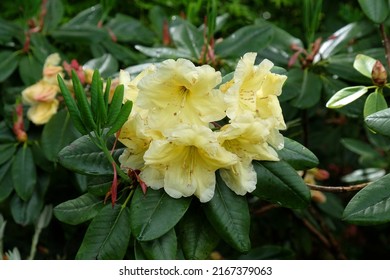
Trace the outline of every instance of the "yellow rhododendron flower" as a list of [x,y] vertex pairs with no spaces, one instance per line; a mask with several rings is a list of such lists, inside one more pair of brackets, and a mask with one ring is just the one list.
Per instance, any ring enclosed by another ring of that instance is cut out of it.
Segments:
[[43,68],[43,76],[42,80],[48,83],[53,85],[57,85],[57,76],[58,74],[62,74],[63,70],[63,67],[59,66],[61,59],[58,53],[53,53],[46,58]]
[[252,192],[256,188],[257,176],[252,164],[252,160],[260,160],[275,161],[279,160],[276,152],[267,142],[270,135],[270,130],[271,126],[269,121],[258,118],[255,118],[249,115],[245,115],[238,118],[233,122],[222,127],[218,134],[218,138],[223,147],[227,150],[235,154],[239,157],[239,161],[235,164],[227,168],[222,168],[220,171],[221,176],[229,188],[233,190],[236,194],[243,195],[248,192]]
[[28,118],[35,124],[38,125],[42,125],[48,122],[51,118],[57,112],[58,108],[59,102],[56,98],[51,101],[47,102],[42,102],[35,104],[31,107],[28,109],[27,114]]
[[153,140],[150,145],[144,156],[145,164],[145,170],[141,172],[141,177],[147,185],[155,189],[163,188],[171,196],[175,198],[186,197],[190,196],[194,194],[199,198],[201,202],[207,202],[213,197],[216,183],[215,171],[220,168],[229,166],[237,162],[237,156],[223,148],[218,142],[215,133],[210,129],[204,126],[190,125],[182,125],[169,131],[165,135],[166,139],[160,140]]
[[157,68],[155,72],[145,76],[138,84],[139,91],[139,95],[136,102],[136,106],[149,110],[149,123],[152,128],[156,128],[163,130],[184,123],[196,125],[206,125],[210,122],[219,120],[225,117],[225,105],[222,94],[218,89],[214,89],[221,81],[221,73],[216,71],[210,65],[205,65],[196,67],[190,60],[183,59],[174,60],[170,59],[161,63]]

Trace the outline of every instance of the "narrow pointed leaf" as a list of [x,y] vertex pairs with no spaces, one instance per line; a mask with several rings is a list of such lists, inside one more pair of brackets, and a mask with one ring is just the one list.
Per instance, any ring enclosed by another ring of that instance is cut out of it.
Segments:
[[390,221],[390,175],[387,175],[376,181],[371,183],[366,187],[358,192],[350,201],[346,207],[343,214],[343,219],[348,222],[356,224],[369,225],[385,223]]
[[112,126],[120,113],[121,110],[124,93],[124,85],[118,85],[115,90],[114,94],[109,107],[108,113],[107,124],[108,126]]
[[374,1],[370,0],[358,0],[359,4],[363,11],[370,20],[376,23],[382,23],[388,17],[389,11],[389,4],[387,0],[378,0]]
[[203,213],[200,209],[196,208],[190,208],[180,222],[176,228],[176,230],[178,237],[185,259],[192,260],[202,260],[207,259],[218,244],[220,239],[218,235]]
[[12,174],[13,182],[15,190],[18,195],[22,200],[26,201],[30,199],[34,191],[37,180],[36,168],[34,163],[33,156],[31,148],[27,146],[23,146],[23,147],[19,149],[16,153],[15,158],[12,165]]
[[250,224],[250,218],[248,204],[246,197],[237,195],[229,189],[218,174],[214,197],[209,202],[202,205],[202,207],[206,216],[216,231],[227,243],[240,252],[246,252],[250,250],[251,244],[249,236]]
[[158,190],[148,189],[146,194],[144,195],[140,187],[136,189],[130,208],[130,214],[131,228],[134,235],[139,241],[149,241],[158,238],[166,233],[176,225],[186,212],[191,202],[191,198],[184,198],[176,199],[171,197],[162,190]]
[[278,151],[279,158],[290,164],[294,169],[299,170],[304,170],[316,167],[319,162],[318,158],[308,149],[299,143],[286,137],[284,139],[284,148]]
[[54,209],[54,214],[59,221],[69,224],[74,225],[80,224],[93,218],[97,215],[104,205],[103,200],[96,196],[88,193],[82,195],[77,198],[64,202],[58,205]]
[[113,123],[111,127],[107,133],[107,135],[109,135],[113,134],[119,130],[128,119],[129,116],[131,112],[133,103],[129,100],[123,105],[117,117]]
[[388,136],[390,137],[390,108],[388,108],[375,113],[368,116],[365,120],[366,124],[372,129],[377,132],[383,135]]
[[95,122],[97,122],[98,105],[98,101],[99,97],[98,96],[99,92],[100,80],[101,80],[100,75],[98,70],[94,70],[92,78],[91,89],[91,108],[92,112]]
[[[104,152],[93,143],[88,135],[86,135],[79,138],[74,141],[69,145],[60,151],[59,156],[59,160],[60,164],[67,168],[71,170],[82,174],[91,175],[112,175],[113,171],[112,164],[108,160]],[[123,148],[119,148],[114,150],[113,156],[116,160],[123,151]],[[111,137],[108,142],[108,148],[111,149],[115,138]]]
[[150,260],[172,260],[176,259],[177,249],[177,239],[176,234],[174,229],[172,229],[162,236],[156,239],[149,241],[139,242],[142,248],[142,250],[146,257]]
[[369,56],[362,54],[358,54],[355,59],[353,65],[353,67],[363,75],[371,79],[372,70],[376,61],[377,60]]
[[78,252],[77,251],[76,259],[80,260],[84,259],[93,260],[120,260],[125,256],[131,233],[129,223],[129,208],[117,204],[112,208],[111,204],[107,204],[92,221],[88,228]]
[[326,107],[331,108],[339,108],[344,106],[354,101],[363,95],[368,91],[368,88],[364,86],[351,86],[353,87],[348,87],[341,90],[335,93],[329,100],[326,104]]
[[302,179],[294,169],[290,165],[283,161],[275,162],[262,162],[254,161],[253,164],[257,174],[257,186],[253,193],[255,196],[281,205],[281,206],[295,209],[298,208],[303,208],[307,207],[310,201],[310,191]]

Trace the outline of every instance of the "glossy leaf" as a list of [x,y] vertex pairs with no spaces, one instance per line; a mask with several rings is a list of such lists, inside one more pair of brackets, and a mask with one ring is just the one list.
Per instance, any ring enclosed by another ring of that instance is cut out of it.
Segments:
[[124,124],[127,121],[132,109],[133,104],[132,101],[128,100],[121,108],[118,115],[117,116],[113,122],[111,128],[108,130],[107,135],[110,135],[116,133]]
[[316,74],[312,73],[309,69],[305,69],[303,73],[302,82],[301,81],[300,91],[297,97],[291,103],[294,107],[302,109],[310,108],[318,103],[321,97],[321,93],[322,85],[320,77]]
[[261,247],[253,248],[248,254],[244,255],[242,255],[237,259],[242,260],[288,260],[293,259],[294,255],[293,251],[290,250],[290,249],[279,246],[273,245],[266,245]]
[[62,27],[51,32],[51,35],[56,39],[60,41],[64,41],[66,42],[73,41],[86,44],[93,43],[97,43],[109,39],[108,35],[109,34],[102,29],[95,26],[79,25],[81,26],[71,25],[73,26]]
[[354,62],[353,67],[363,75],[371,79],[371,75],[373,67],[377,60],[369,56],[362,54],[358,54],[356,57]]
[[387,175],[376,181],[371,183],[366,187],[358,192],[350,201],[346,207],[343,214],[343,219],[348,222],[356,224],[369,225],[385,223],[390,221],[390,175]]
[[17,53],[14,53],[10,51],[3,51],[1,52],[0,53],[0,82],[2,82],[8,78],[14,71],[18,65],[19,61],[19,56],[18,58]]
[[109,126],[113,125],[120,112],[122,105],[124,94],[124,85],[118,85],[115,89],[108,111],[107,125]]
[[250,25],[242,28],[236,31],[228,37],[219,43],[215,47],[215,52],[219,57],[226,58],[234,58],[239,57],[243,55],[248,52],[257,52],[261,50],[267,46],[271,41],[273,34],[273,29],[269,26],[264,26]]
[[43,28],[44,32],[47,32],[56,28],[61,21],[63,16],[64,10],[64,8],[61,0],[52,0],[46,2],[46,13],[44,17],[44,21]]
[[146,257],[150,260],[175,260],[177,251],[177,238],[174,229],[172,229],[162,236],[156,239],[149,241],[139,242],[142,248],[142,250]]
[[[101,149],[96,146],[91,140],[88,135],[86,135],[79,138],[74,141],[69,145],[60,151],[59,156],[59,162],[65,167],[71,170],[82,174],[91,175],[113,175],[113,169],[111,164]],[[114,150],[113,155],[114,158],[118,158],[119,156],[123,152],[123,148],[119,148]],[[109,138],[108,148],[112,147],[113,141],[114,143],[114,138]]]
[[298,208],[303,208],[307,207],[310,201],[310,191],[302,179],[294,169],[290,165],[283,161],[275,162],[262,162],[254,161],[253,164],[257,174],[257,186],[253,193],[255,196],[281,205],[281,206],[295,209]]
[[389,11],[389,4],[387,0],[378,0],[374,1],[366,0],[358,0],[359,3],[361,8],[368,18],[372,21],[376,23],[382,23],[388,17]]
[[291,139],[284,137],[284,148],[278,151],[277,150],[280,159],[285,161],[291,165],[294,169],[299,170],[304,170],[316,167],[319,163],[318,158],[309,150],[305,147],[299,143]]
[[379,133],[386,136],[390,136],[390,108],[388,108],[375,113],[368,116],[365,120],[366,123],[370,128]]
[[48,123],[44,126],[41,137],[41,146],[44,154],[48,160],[53,161],[57,161],[58,153],[66,146],[76,139],[76,134],[73,127],[70,117],[67,111],[63,110],[53,116]]
[[104,207],[103,200],[96,196],[89,193],[86,193],[74,199],[66,201],[58,205],[54,209],[54,214],[56,218],[62,222],[69,224],[74,225],[80,224],[89,220],[95,217],[100,211]]
[[13,189],[13,183],[11,173],[12,160],[0,166],[0,202],[1,202],[8,198],[11,193],[12,193]]
[[113,177],[111,176],[92,176],[88,178],[87,183],[87,188],[88,192],[96,196],[103,196],[110,190],[112,183]]
[[388,108],[386,99],[380,89],[375,91],[369,94],[365,102],[364,109],[364,117],[366,117],[377,112]]
[[211,224],[219,235],[231,246],[240,252],[249,252],[251,245],[249,234],[250,226],[250,218],[248,204],[246,197],[237,195],[229,189],[218,174],[214,197],[209,202],[201,205],[205,214]]
[[340,140],[342,144],[351,151],[356,153],[362,156],[377,157],[381,156],[380,155],[375,149],[368,144],[359,140],[351,138],[344,138]]
[[99,71],[100,75],[104,78],[106,78],[112,75],[117,72],[119,67],[117,61],[113,56],[109,54],[106,54],[101,57],[97,58],[95,58],[86,62],[82,67],[96,70],[95,69]]
[[104,53],[103,53],[99,55],[95,55],[95,57],[99,57],[103,55],[108,52],[109,53],[115,58],[119,61],[120,61],[125,65],[130,65],[139,64],[141,60],[142,62],[144,59],[144,55],[141,54],[132,49],[114,42],[110,41],[104,41],[100,44],[105,48]]
[[4,144],[0,144],[0,165],[10,160],[14,154],[16,150],[17,146],[15,143],[8,143]]
[[21,198],[15,194],[10,202],[10,208],[12,216],[15,222],[20,225],[25,226],[33,224],[38,218],[42,208],[44,204],[43,198],[39,196],[35,191],[28,200],[24,201]]
[[191,202],[191,198],[184,198],[176,199],[171,197],[162,189],[157,191],[152,189],[148,189],[145,196],[140,188],[137,188],[134,194],[130,208],[130,222],[133,235],[140,241],[149,241],[160,237],[165,234],[175,226],[183,216],[187,210]]
[[12,165],[12,175],[14,187],[15,191],[22,200],[26,201],[30,199],[34,191],[37,180],[37,175],[32,153],[31,148],[26,145],[18,149],[16,153],[15,158]]
[[131,234],[129,222],[129,208],[117,204],[112,208],[111,204],[107,204],[92,221],[88,228],[78,252],[77,251],[76,259],[81,260],[85,259],[94,260],[121,260],[125,255]]
[[179,49],[164,47],[146,47],[138,45],[136,45],[135,48],[136,49],[147,56],[162,59],[171,59],[184,58],[191,59],[193,58],[190,52],[186,49],[179,48]]
[[84,10],[79,13],[74,17],[64,24],[64,27],[70,27],[68,28],[76,27],[82,25],[97,26],[102,17],[103,13],[103,11],[102,7],[100,4],[93,6]]
[[344,106],[354,101],[363,95],[368,91],[368,88],[364,86],[351,86],[353,87],[349,87],[342,89],[330,98],[326,104],[326,107],[331,108],[339,108]]
[[202,260],[207,259],[218,244],[220,239],[218,235],[201,210],[196,207],[190,207],[190,208],[179,223],[176,229],[178,237],[185,259],[192,260]]
[[41,79],[42,77],[42,71],[43,65],[35,58],[36,57],[31,55],[22,56],[19,62],[19,73],[22,80],[25,85],[31,85],[35,83]]

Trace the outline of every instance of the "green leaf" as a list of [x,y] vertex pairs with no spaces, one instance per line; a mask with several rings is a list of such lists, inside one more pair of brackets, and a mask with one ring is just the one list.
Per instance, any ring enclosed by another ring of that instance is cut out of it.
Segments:
[[42,72],[43,66],[38,60],[35,56],[30,55],[26,55],[22,57],[21,58],[19,62],[19,73],[22,80],[25,85],[31,85],[35,83],[41,79],[42,77]]
[[69,115],[67,111],[63,110],[56,113],[44,127],[42,132],[41,139],[41,146],[44,154],[48,160],[53,161],[57,161],[58,157],[58,153],[66,146],[76,139],[76,135]]
[[46,33],[51,30],[52,30],[56,29],[58,25],[61,21],[64,13],[64,8],[61,0],[52,0],[46,2],[46,13],[44,17],[43,31]]
[[1,52],[0,53],[0,82],[2,82],[8,78],[14,71],[18,65],[19,62],[19,58],[16,52],[7,51],[3,51]]
[[96,128],[96,124],[93,117],[91,107],[87,98],[86,92],[84,90],[83,86],[80,81],[78,77],[76,72],[72,69],[72,82],[75,94],[77,104],[80,114],[82,121],[83,122],[85,127],[90,131],[94,131]]
[[283,161],[275,162],[262,162],[254,161],[253,164],[257,174],[257,186],[253,193],[255,196],[281,205],[281,206],[295,209],[307,207],[310,202],[310,191],[302,179],[294,169],[290,165]]
[[191,202],[191,198],[184,198],[176,199],[171,197],[162,189],[157,191],[149,188],[145,196],[141,189],[137,188],[134,194],[130,208],[130,222],[132,231],[135,237],[140,241],[149,241],[158,238],[166,233],[176,225],[186,212]]
[[343,214],[343,219],[350,223],[365,225],[371,225],[385,223],[390,221],[390,174],[389,174],[376,181],[371,183],[366,187],[358,192],[350,201],[346,207]]
[[116,38],[118,42],[127,42],[144,44],[149,45],[153,43],[154,35],[151,31],[147,28],[138,20],[129,16],[122,14],[116,14],[114,18],[113,18],[107,23],[106,27],[110,29],[114,33]]
[[366,143],[352,138],[343,138],[342,140],[341,138],[341,143],[348,149],[351,151],[356,153],[362,156],[377,157],[381,156],[380,155],[375,149]]
[[279,158],[285,161],[291,165],[294,169],[299,170],[304,170],[316,167],[319,163],[318,158],[309,150],[305,147],[299,143],[286,137],[284,139],[284,148],[278,151]]
[[7,21],[1,18],[0,19],[0,27],[1,25],[0,34],[0,43],[5,43],[3,44],[9,43],[12,39],[14,37],[18,39],[19,41],[23,41],[24,37],[24,32],[22,28],[18,25],[10,21]]
[[120,61],[125,65],[136,65],[140,63],[140,62],[144,60],[144,56],[138,52],[135,51],[131,48],[129,48],[119,44],[112,41],[105,41],[101,42],[101,43],[104,48],[105,48],[104,53],[103,53],[99,55],[95,55],[95,57],[101,56],[108,52],[109,53],[115,58]]
[[108,111],[107,126],[112,126],[120,113],[122,105],[124,94],[124,85],[121,84],[116,87],[115,90],[114,94],[111,101]]
[[300,89],[299,94],[291,103],[294,107],[298,108],[303,109],[309,108],[315,105],[320,101],[322,84],[320,77],[316,74],[312,73],[308,68],[303,71],[303,77]]
[[28,200],[24,201],[19,197],[15,194],[10,202],[10,208],[12,216],[15,222],[20,225],[25,226],[30,225],[35,223],[38,218],[42,208],[44,204],[43,198],[41,198],[35,191]]
[[371,79],[372,71],[373,68],[377,60],[369,56],[362,54],[358,54],[355,59],[353,65],[353,67],[363,75]]
[[187,49],[179,48],[179,49],[164,47],[148,47],[137,45],[136,44],[135,49],[136,49],[147,56],[162,59],[173,59],[182,58],[193,59],[192,55]]
[[78,25],[79,26],[74,25],[70,26],[64,26],[51,32],[51,34],[56,40],[66,42],[74,42],[86,44],[95,44],[103,41],[109,39],[108,33],[104,30],[96,26]]
[[4,144],[0,144],[0,165],[10,160],[14,154],[16,150],[17,146],[15,143],[8,143]]
[[181,17],[175,17],[171,23],[169,29],[172,40],[178,49],[184,49],[188,51],[191,55],[191,59],[196,60],[200,59],[201,53],[202,48],[204,43],[203,32],[199,30],[193,25],[189,22],[180,18]]
[[366,123],[370,128],[379,133],[390,137],[390,108],[388,108],[375,113],[368,116],[365,120]]
[[11,130],[7,125],[5,121],[1,121],[3,122],[0,122],[0,143],[14,142],[15,141],[15,137]]
[[32,153],[31,148],[26,145],[19,149],[16,153],[16,155],[12,165],[12,175],[14,187],[15,191],[22,200],[26,201],[30,199],[34,191],[37,180],[37,175]]
[[172,260],[176,259],[177,247],[177,240],[175,231],[172,229],[167,232],[167,233],[160,237],[156,239],[149,241],[139,242],[142,248],[142,250],[146,257],[150,260]]
[[377,90],[368,95],[368,96],[365,102],[364,109],[364,117],[366,117],[377,112],[388,108],[386,99],[381,91],[383,90]]
[[359,3],[363,11],[370,20],[376,23],[383,23],[388,16],[389,12],[389,4],[387,0],[378,0],[374,1],[366,0],[358,0]]
[[133,104],[132,101],[128,100],[122,107],[118,115],[106,135],[110,135],[113,134],[119,130],[124,124],[128,119],[132,109]]
[[107,204],[92,221],[88,228],[78,252],[76,256],[77,260],[87,259],[92,260],[120,260],[125,256],[131,233],[129,222],[129,208],[116,204],[113,209],[112,204]]
[[247,254],[246,255],[242,255],[237,259],[242,260],[289,260],[293,259],[294,255],[294,252],[289,249],[280,246],[270,245],[265,245],[260,247],[254,248]]
[[88,178],[87,186],[88,192],[96,196],[104,196],[110,189],[112,184],[113,178],[113,176],[92,176]]
[[63,25],[63,27],[67,27],[71,28],[77,26],[75,27],[82,25],[93,26],[97,26],[102,17],[103,13],[102,5],[98,4],[84,10],[79,13],[73,18]]
[[77,198],[64,202],[58,205],[54,209],[54,214],[56,218],[62,222],[69,224],[74,225],[80,224],[93,218],[97,215],[104,206],[103,199],[101,199],[96,196],[88,193],[82,195]]
[[80,115],[80,113],[75,101],[72,96],[60,75],[58,75],[57,80],[65,102],[69,112],[71,119],[72,117],[73,124],[78,131],[82,134],[87,134],[88,132],[84,125]]
[[10,170],[11,172],[12,161],[10,161],[0,166],[0,202],[4,201],[10,195],[13,190],[13,185],[12,178]]
[[236,58],[241,56],[248,52],[257,52],[261,50],[267,46],[271,42],[273,35],[273,29],[269,26],[265,26],[252,25],[241,28],[219,43],[216,44],[215,48],[215,52],[219,57],[226,58]]
[[239,196],[229,189],[223,181],[217,172],[217,180],[214,197],[209,202],[202,205],[206,216],[216,231],[227,243],[240,252],[249,252],[251,245],[249,234],[250,228],[250,218],[247,200],[245,196]]
[[186,260],[203,260],[208,258],[219,242],[219,237],[212,226],[208,221],[203,212],[197,207],[190,207],[190,208],[179,223],[176,228],[177,235]]
[[95,70],[95,69],[99,71],[100,75],[104,78],[106,78],[118,72],[118,68],[119,68],[117,60],[110,54],[106,54],[102,56],[101,57],[92,59],[86,62],[82,67],[87,68]]
[[[74,141],[69,145],[60,151],[59,156],[59,160],[60,164],[69,169],[76,172],[87,175],[113,175],[113,170],[112,165],[107,158],[103,151],[93,143],[88,135],[86,135],[79,138]],[[113,156],[116,159],[123,153],[123,148],[114,149]],[[111,149],[114,141],[114,137],[110,137],[108,143],[108,148]]]
[[342,89],[330,98],[326,104],[326,107],[331,108],[339,108],[344,106],[354,101],[363,95],[368,91],[368,88],[364,86],[351,86],[353,87],[349,87]]

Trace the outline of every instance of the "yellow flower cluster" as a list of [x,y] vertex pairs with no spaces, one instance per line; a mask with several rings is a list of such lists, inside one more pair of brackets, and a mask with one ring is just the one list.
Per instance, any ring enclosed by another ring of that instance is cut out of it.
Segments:
[[[150,187],[154,189],[163,188],[170,196],[177,198],[195,195],[203,202],[209,202],[214,194],[216,179],[215,172],[219,170],[222,178],[228,187],[238,194],[243,195],[254,190],[256,186],[257,176],[252,164],[252,160],[265,160],[278,161],[276,150],[283,148],[283,138],[279,131],[286,128],[278,98],[286,76],[271,73],[272,63],[266,60],[255,66],[256,53],[246,53],[238,63],[232,80],[221,85],[221,73],[208,65],[196,66],[187,59],[167,60],[142,72],[139,76],[131,81],[128,72],[120,71],[120,83],[125,85],[125,99],[134,101],[133,111],[122,129],[118,139],[127,147],[119,159],[123,169],[139,169],[141,179]],[[224,119],[229,122],[222,126],[216,123]]]

